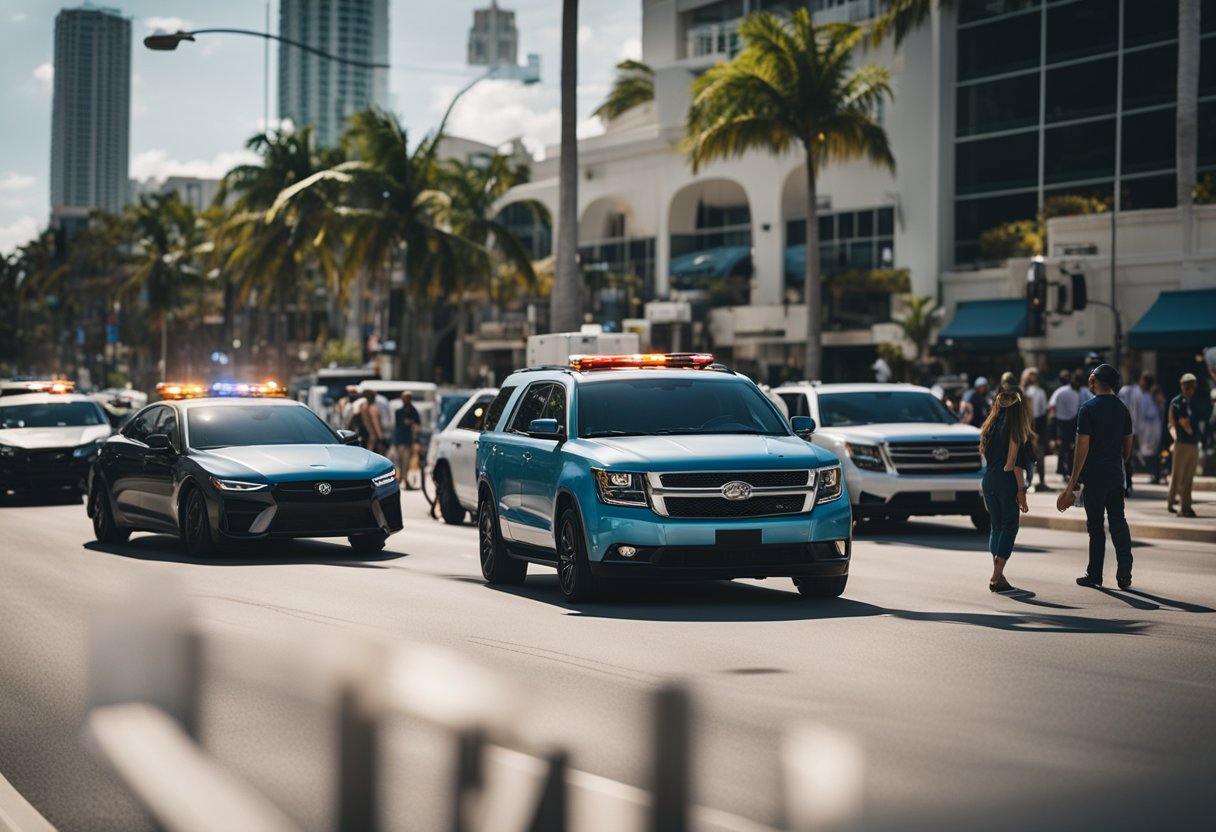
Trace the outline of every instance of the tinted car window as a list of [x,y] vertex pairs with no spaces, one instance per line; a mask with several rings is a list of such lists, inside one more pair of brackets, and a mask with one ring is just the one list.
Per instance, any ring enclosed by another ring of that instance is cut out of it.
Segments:
[[494,399],[489,396],[483,396],[478,399],[464,414],[457,426],[458,428],[475,431],[481,431],[483,423],[487,413],[487,408]]
[[549,398],[539,418],[555,419],[563,429],[566,425],[567,395],[564,386],[560,384],[552,384]]
[[170,407],[163,407],[158,417],[153,429],[152,433],[164,434],[168,436],[174,448],[180,448],[180,435],[176,413]]
[[820,424],[824,427],[834,427],[873,424],[910,423],[949,424],[958,423],[958,419],[932,394],[907,391],[893,392],[843,393],[819,394]]
[[511,431],[526,432],[531,421],[541,418],[548,400],[553,384],[549,382],[538,382],[529,386],[525,391],[516,409],[511,422]]
[[33,428],[104,425],[107,421],[99,406],[91,402],[83,401],[12,405],[0,407],[0,428]]
[[484,424],[484,430],[492,431],[496,429],[500,418],[516,388],[515,386],[511,386],[502,388],[491,404],[487,412]]
[[334,444],[337,440],[324,423],[307,408],[291,406],[249,405],[198,407],[192,408],[186,413],[191,447],[202,450],[235,446],[305,444]]
[[674,434],[745,434],[788,435],[789,430],[781,416],[758,388],[744,380],[719,377],[696,378],[664,376],[657,371],[652,378],[614,379],[581,384],[578,396],[578,436],[590,438],[600,436]]
[[154,432],[153,427],[158,416],[164,408],[158,406],[150,408],[140,412],[131,420],[123,431],[123,435],[130,439],[141,442],[145,441],[147,436]]
[[809,416],[806,394],[801,393],[782,393],[778,395],[787,406],[790,417],[799,416]]

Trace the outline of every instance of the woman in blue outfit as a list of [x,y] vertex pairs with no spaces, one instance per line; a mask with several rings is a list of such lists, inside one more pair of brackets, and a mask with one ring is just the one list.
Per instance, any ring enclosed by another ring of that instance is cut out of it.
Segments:
[[993,560],[993,571],[989,586],[991,592],[1006,592],[1014,589],[1005,578],[1004,569],[1012,552],[1019,527],[1019,512],[1028,512],[1022,458],[1034,439],[1030,407],[1019,387],[1011,382],[1002,385],[995,398],[992,409],[981,428],[980,450],[986,464],[983,480],[983,494],[991,521],[990,550]]

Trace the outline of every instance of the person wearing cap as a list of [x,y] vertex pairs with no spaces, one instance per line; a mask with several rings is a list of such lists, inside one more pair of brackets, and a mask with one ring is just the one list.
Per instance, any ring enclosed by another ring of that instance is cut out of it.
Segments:
[[1085,485],[1084,502],[1089,540],[1089,558],[1086,573],[1077,579],[1078,586],[1102,587],[1106,540],[1103,518],[1109,523],[1117,561],[1116,579],[1120,589],[1129,588],[1132,582],[1132,564],[1131,537],[1125,514],[1124,474],[1125,463],[1132,450],[1133,438],[1132,420],[1127,408],[1115,393],[1122,386],[1119,372],[1112,365],[1100,364],[1092,370],[1087,383],[1094,397],[1081,405],[1078,412],[1076,444],[1072,474],[1065,490],[1057,499],[1057,509],[1062,512],[1074,504],[1078,483]]
[[962,402],[961,422],[968,424],[978,427],[982,426],[987,419],[991,408],[988,398],[989,381],[984,375],[976,378],[974,387],[963,395]]
[[[1197,376],[1188,372],[1180,377],[1181,393],[1170,402],[1168,418],[1170,433],[1173,439],[1173,462],[1169,488],[1167,509],[1172,513],[1178,512],[1181,517],[1196,518],[1192,503],[1192,488],[1197,465],[1199,443],[1191,402],[1197,389]],[[1180,500],[1180,508],[1175,508],[1175,500]]]

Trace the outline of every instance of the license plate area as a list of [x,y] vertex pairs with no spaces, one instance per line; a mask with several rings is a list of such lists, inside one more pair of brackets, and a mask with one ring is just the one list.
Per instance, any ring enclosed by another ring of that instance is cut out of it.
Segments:
[[715,539],[715,545],[720,548],[737,549],[757,547],[762,544],[762,531],[758,529],[732,529],[728,530],[716,530]]
[[934,491],[930,492],[930,502],[937,503],[954,502],[956,498],[956,493],[952,491]]

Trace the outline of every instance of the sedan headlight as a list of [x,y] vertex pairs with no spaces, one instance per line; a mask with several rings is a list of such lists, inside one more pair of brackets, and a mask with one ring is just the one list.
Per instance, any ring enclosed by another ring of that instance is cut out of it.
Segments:
[[864,470],[885,471],[886,467],[878,446],[848,443],[846,449],[854,465]]
[[600,469],[592,469],[596,480],[598,495],[601,501],[614,505],[646,507],[648,503],[643,475],[625,472],[607,471]]
[[219,490],[229,492],[248,492],[261,490],[268,487],[268,483],[259,483],[233,480],[219,479],[211,476],[210,481],[213,486]]
[[398,479],[397,471],[394,467],[388,471],[372,479],[373,486],[378,487],[390,484]]
[[843,482],[840,466],[827,467],[818,470],[817,504],[829,502],[840,497],[843,491]]

